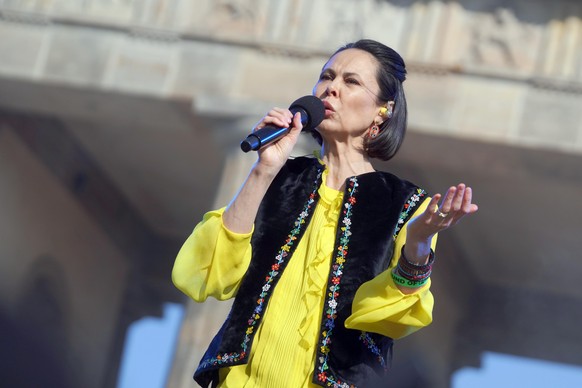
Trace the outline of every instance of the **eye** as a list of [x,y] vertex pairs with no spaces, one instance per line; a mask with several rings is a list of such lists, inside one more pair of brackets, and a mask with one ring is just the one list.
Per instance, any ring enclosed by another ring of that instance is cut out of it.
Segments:
[[359,81],[357,79],[353,78],[347,78],[345,81],[346,83],[356,85],[360,85]]
[[321,74],[319,79],[322,80],[331,80],[333,79],[331,75],[328,73],[323,73]]

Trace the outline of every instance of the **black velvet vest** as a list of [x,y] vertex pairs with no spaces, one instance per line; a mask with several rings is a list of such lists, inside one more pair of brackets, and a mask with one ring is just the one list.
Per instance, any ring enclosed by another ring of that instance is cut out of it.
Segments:
[[[394,250],[394,240],[401,227],[425,198],[425,192],[414,185],[391,174],[379,171],[349,178],[346,182],[343,202],[338,223],[335,246],[328,279],[327,293],[321,318],[321,324],[313,377],[313,383],[323,386],[344,387],[374,387],[385,378],[392,356],[392,339],[378,334],[346,329],[343,323],[351,313],[352,300],[360,285],[376,276],[388,268]],[[218,368],[247,363],[255,332],[260,323],[273,290],[307,227],[318,200],[318,190],[323,169],[317,159],[302,157],[289,160],[271,185],[260,207],[251,241],[253,256],[226,321],[211,343],[194,375],[194,379],[204,387],[218,382]]]

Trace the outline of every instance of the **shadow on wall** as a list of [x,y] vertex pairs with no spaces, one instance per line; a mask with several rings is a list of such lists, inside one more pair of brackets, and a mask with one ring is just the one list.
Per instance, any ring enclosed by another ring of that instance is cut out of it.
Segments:
[[67,357],[68,352],[65,291],[66,285],[59,265],[55,259],[49,256],[41,256],[36,261],[27,277],[28,281],[14,311],[8,311],[4,306],[0,306],[0,386],[5,387],[31,388],[42,387],[69,388],[73,386],[70,378],[75,375],[74,368],[68,368]]
[[33,388],[38,387],[53,387],[72,388],[66,380],[62,360],[62,353],[58,355],[58,348],[52,348],[47,341],[40,338],[34,325],[18,325],[3,312],[0,315],[0,363],[0,377],[1,385],[5,387]]

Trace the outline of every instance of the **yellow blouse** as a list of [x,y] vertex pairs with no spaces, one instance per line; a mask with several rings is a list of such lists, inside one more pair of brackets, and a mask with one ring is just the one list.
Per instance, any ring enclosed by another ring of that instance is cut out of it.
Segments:
[[[247,364],[224,368],[219,371],[221,387],[235,388],[246,387],[276,388],[285,387],[318,387],[311,383],[327,280],[332,257],[336,226],[344,193],[326,187],[326,171],[324,171],[322,184],[319,189],[320,198],[310,222],[269,301],[263,319],[256,332]],[[222,301],[234,297],[251,258],[250,234],[239,234],[229,231],[222,223],[223,208],[207,213],[184,244],[176,259],[172,274],[173,281],[177,288],[198,302],[203,302],[209,295]],[[388,269],[373,279],[361,285],[356,294],[352,306],[352,315],[344,322],[347,328],[379,333],[395,339],[403,337],[431,323],[432,319],[433,297],[429,290],[430,282],[410,295],[403,294],[395,285]],[[400,231],[395,244],[395,264],[405,241],[406,224]],[[429,201],[427,199],[416,211],[414,216],[424,211]],[[434,250],[436,237],[432,244]]]

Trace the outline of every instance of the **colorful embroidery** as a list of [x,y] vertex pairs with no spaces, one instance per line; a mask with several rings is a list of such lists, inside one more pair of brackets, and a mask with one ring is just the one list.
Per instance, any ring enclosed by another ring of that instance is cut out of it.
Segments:
[[337,316],[337,309],[340,286],[345,261],[348,254],[348,248],[351,234],[351,223],[352,209],[356,202],[355,194],[359,185],[355,176],[348,180],[348,186],[347,191],[348,197],[344,205],[342,225],[340,229],[342,233],[339,240],[340,244],[337,248],[337,252],[332,267],[332,272],[330,275],[330,284],[328,296],[326,300],[326,305],[324,325],[325,329],[321,334],[320,352],[323,355],[318,358],[318,380],[325,383],[328,387],[334,387],[349,388],[354,386],[343,382],[330,375],[328,369],[328,355],[330,351],[331,339]]
[[199,369],[208,367],[209,366],[216,366],[238,361],[244,358],[246,354],[245,352],[240,353],[236,352],[231,352],[233,353],[228,353],[220,354],[213,358],[205,360],[200,364]]
[[376,355],[378,361],[385,370],[387,370],[387,366],[384,358],[380,350],[373,339],[370,336],[367,332],[362,331],[360,337],[359,337],[363,342],[366,347],[375,355]]
[[412,209],[414,209],[423,197],[426,196],[426,192],[422,188],[417,188],[415,193],[410,197],[403,207],[403,211],[400,213],[398,221],[393,234],[393,238],[396,239],[398,233],[407,220],[412,214]]
[[199,369],[205,368],[211,365],[218,366],[239,361],[247,356],[248,345],[256,327],[261,319],[265,301],[268,294],[275,279],[279,274],[280,267],[290,255],[290,252],[310,213],[316,200],[319,183],[323,170],[320,169],[315,181],[313,190],[304,206],[304,208],[294,223],[294,227],[289,234],[284,244],[280,249],[275,258],[275,263],[271,266],[271,270],[266,276],[262,291],[257,300],[257,304],[251,316],[247,322],[248,326],[245,335],[241,344],[242,352],[225,353],[216,357],[205,360],[199,367]]
[[330,387],[339,388],[357,388],[352,384],[348,384],[339,380],[336,381],[333,377],[329,376],[324,372],[318,374],[318,380],[324,382],[326,386]]

